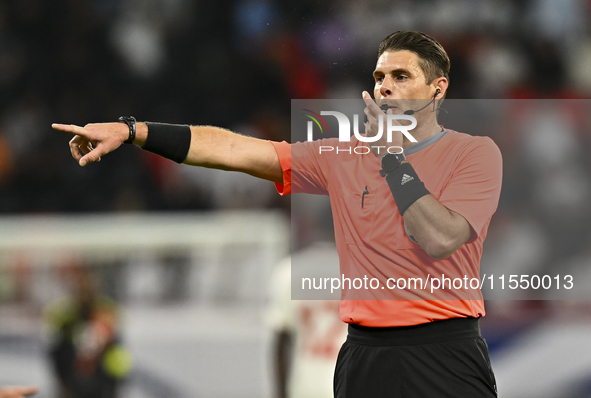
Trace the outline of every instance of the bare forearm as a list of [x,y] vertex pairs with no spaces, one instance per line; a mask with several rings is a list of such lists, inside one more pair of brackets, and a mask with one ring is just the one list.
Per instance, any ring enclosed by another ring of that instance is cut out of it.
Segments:
[[[177,143],[172,144],[172,155],[168,156],[171,152],[171,148],[167,147],[165,151],[153,151],[173,160],[180,162],[186,152],[185,164],[247,173],[256,177],[276,182],[283,183],[283,173],[280,162],[274,147],[269,141],[243,136],[222,128],[207,126],[192,126],[188,154],[186,147],[187,141],[186,128],[177,125],[185,132],[185,140],[181,139],[179,152]],[[89,124],[83,127],[74,125],[52,124],[54,129],[74,134],[74,138],[70,142],[71,155],[83,166],[100,160],[105,155],[117,149],[131,136],[130,129],[126,123],[109,123]],[[135,129],[136,133],[132,143],[144,148],[150,134],[147,123],[138,122]],[[161,142],[168,140],[167,131],[158,131],[160,149],[164,146]],[[173,129],[172,134],[176,134],[177,130]],[[178,157],[175,152],[181,153]],[[178,139],[178,135],[172,139]]]
[[404,213],[404,219],[407,226],[415,238],[427,253],[431,257],[440,259],[448,257],[464,244],[470,238],[471,230],[469,223],[460,215],[448,209],[437,201],[432,195],[425,195],[412,204]]
[[[209,126],[191,126],[191,145],[184,163],[190,165],[233,171],[238,171],[250,174],[257,177],[276,182],[282,182],[282,171],[275,151],[271,143],[267,141],[240,135],[219,127]],[[146,123],[137,123],[135,143],[141,147],[145,144],[149,132]]]
[[219,169],[244,172],[262,178],[275,181],[282,181],[282,174],[278,159],[272,144],[267,141],[237,134],[225,129],[209,126],[191,126],[192,136],[190,149],[187,158],[184,163],[194,165]]

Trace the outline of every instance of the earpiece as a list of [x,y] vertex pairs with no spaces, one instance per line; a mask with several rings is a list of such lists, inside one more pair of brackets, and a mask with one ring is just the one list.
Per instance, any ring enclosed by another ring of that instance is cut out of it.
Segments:
[[[441,93],[441,89],[437,87],[436,92],[432,99],[428,104],[421,108],[417,110],[407,110],[403,112],[403,114],[408,115],[413,115],[413,114],[422,110],[429,106],[432,103],[434,103],[438,94]],[[434,105],[434,112],[435,110],[435,103]]]

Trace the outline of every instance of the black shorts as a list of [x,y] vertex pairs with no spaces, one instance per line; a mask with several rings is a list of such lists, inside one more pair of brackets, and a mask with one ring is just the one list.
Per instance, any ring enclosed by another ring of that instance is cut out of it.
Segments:
[[335,398],[448,398],[497,397],[496,384],[489,357],[487,344],[481,335],[477,318],[455,318],[416,326],[385,328],[374,328],[355,325],[349,325],[347,340],[341,348],[336,365],[334,383]]

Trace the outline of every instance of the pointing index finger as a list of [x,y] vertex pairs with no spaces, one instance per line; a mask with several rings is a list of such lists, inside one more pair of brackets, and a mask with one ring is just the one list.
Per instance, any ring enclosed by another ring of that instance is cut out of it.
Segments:
[[88,133],[84,128],[76,125],[71,125],[57,124],[55,123],[51,125],[53,129],[79,135],[86,137]]

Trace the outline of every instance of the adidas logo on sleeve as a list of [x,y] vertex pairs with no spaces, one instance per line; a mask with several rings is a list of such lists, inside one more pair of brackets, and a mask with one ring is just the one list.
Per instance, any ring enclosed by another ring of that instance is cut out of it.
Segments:
[[407,174],[403,174],[402,178],[401,185],[403,185],[415,179],[413,178],[415,177],[410,176]]

